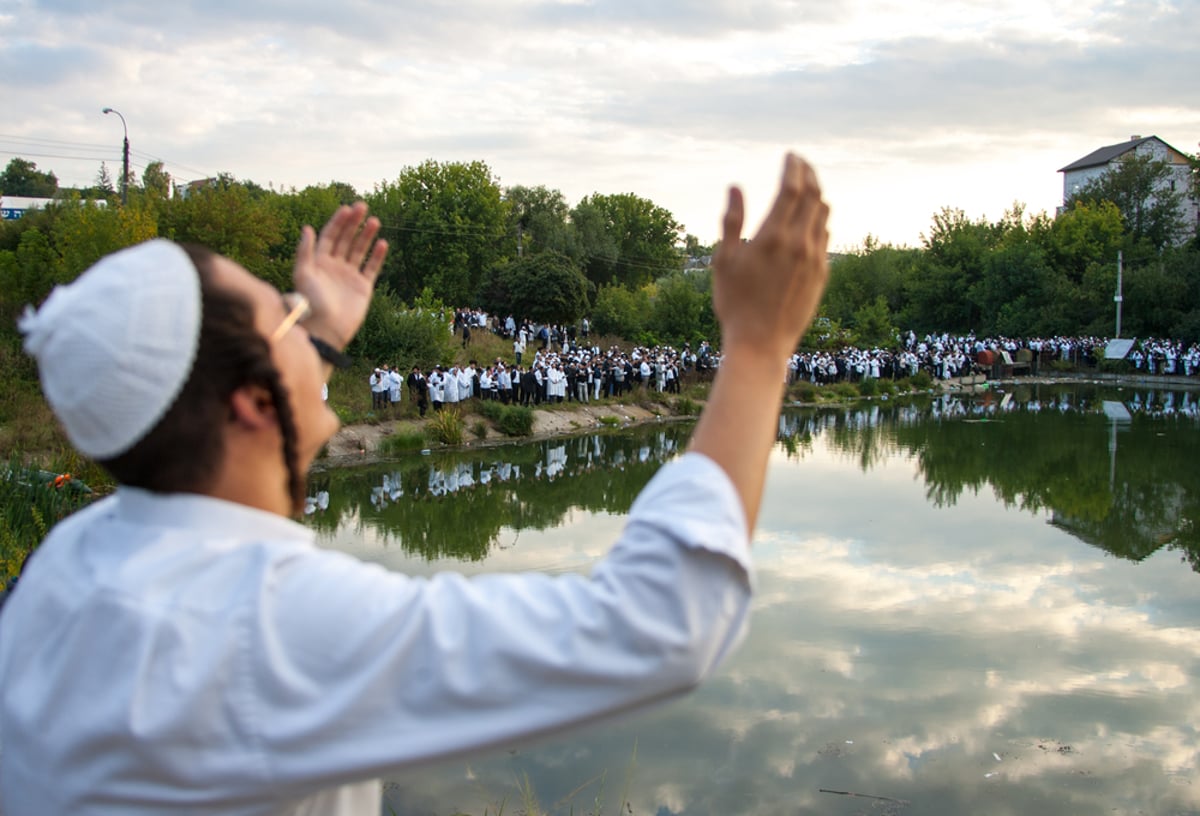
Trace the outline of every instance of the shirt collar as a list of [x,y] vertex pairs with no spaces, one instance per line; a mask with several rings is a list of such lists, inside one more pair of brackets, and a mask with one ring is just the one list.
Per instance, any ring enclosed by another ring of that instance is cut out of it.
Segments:
[[193,533],[220,535],[233,535],[246,539],[277,539],[302,540],[311,543],[316,539],[313,530],[287,518],[248,506],[204,495],[188,493],[158,493],[128,486],[121,486],[115,495],[116,503],[115,516],[120,519],[157,527],[185,529]]

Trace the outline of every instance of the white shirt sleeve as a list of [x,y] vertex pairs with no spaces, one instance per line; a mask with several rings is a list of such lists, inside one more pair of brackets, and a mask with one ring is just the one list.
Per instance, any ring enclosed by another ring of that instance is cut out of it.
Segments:
[[447,573],[428,580],[412,579],[335,553],[315,552],[279,562],[258,608],[242,622],[250,667],[245,710],[271,776],[280,783],[338,784],[403,766],[553,731],[688,690],[706,676],[741,639],[745,626],[752,580],[742,507],[725,473],[708,458],[691,453],[658,473],[635,504],[621,539],[590,576],[495,575],[473,578]]

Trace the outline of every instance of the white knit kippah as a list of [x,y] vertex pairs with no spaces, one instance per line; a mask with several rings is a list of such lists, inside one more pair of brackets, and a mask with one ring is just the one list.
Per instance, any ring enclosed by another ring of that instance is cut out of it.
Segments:
[[86,456],[105,460],[125,452],[152,430],[177,398],[192,369],[200,336],[201,302],[199,275],[183,248],[160,238],[106,256],[68,285],[56,287],[38,311],[28,308],[19,322],[25,350],[38,361],[42,389],[73,445]]

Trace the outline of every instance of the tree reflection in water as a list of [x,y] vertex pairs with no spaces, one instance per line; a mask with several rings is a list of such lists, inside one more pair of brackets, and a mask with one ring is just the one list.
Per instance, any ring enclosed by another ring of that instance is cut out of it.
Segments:
[[[1086,542],[1125,559],[1140,560],[1163,548],[1178,550],[1193,569],[1200,570],[1200,533],[1196,528],[1200,497],[1195,463],[1200,460],[1200,434],[1196,434],[1200,403],[1192,392],[1036,383],[1009,391],[873,402],[853,407],[787,410],[779,420],[780,449],[789,457],[804,459],[820,436],[828,448],[854,458],[864,472],[897,455],[914,458],[928,501],[939,507],[954,505],[964,493],[989,489],[1006,507],[1051,514],[1051,522]],[[689,423],[673,423],[525,444],[431,456],[411,456],[388,465],[330,471],[313,478],[310,524],[328,532],[349,521],[428,559],[482,560],[506,530],[554,529],[572,509],[622,515],[660,466],[683,451],[692,427]],[[1118,424],[1105,415],[1105,402],[1124,405],[1130,420]]]

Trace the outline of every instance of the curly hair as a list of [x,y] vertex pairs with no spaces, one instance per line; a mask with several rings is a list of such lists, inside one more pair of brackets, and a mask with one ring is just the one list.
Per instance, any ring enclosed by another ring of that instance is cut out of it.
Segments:
[[305,483],[298,464],[296,425],[287,393],[271,359],[269,343],[255,330],[253,305],[243,297],[219,287],[213,282],[212,266],[218,255],[209,249],[193,245],[183,246],[198,273],[201,291],[202,317],[196,358],[188,378],[175,401],[155,427],[128,451],[100,462],[120,483],[156,492],[202,492],[211,487],[224,455],[223,427],[230,417],[230,398],[237,389],[246,385],[258,385],[267,390],[277,416],[283,441],[282,450],[288,477],[287,489],[294,507],[302,507]]

